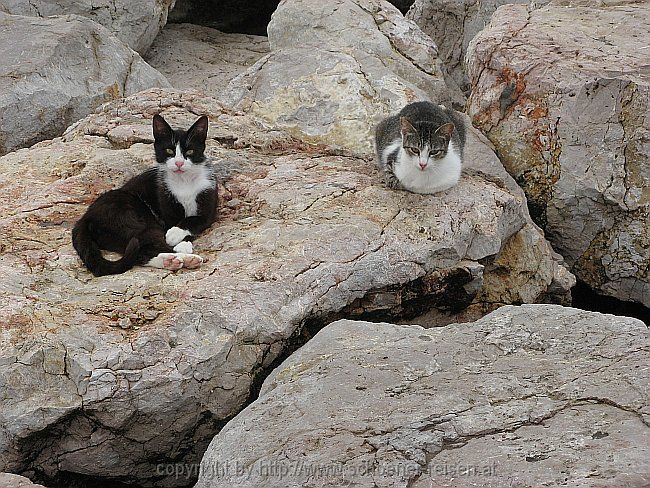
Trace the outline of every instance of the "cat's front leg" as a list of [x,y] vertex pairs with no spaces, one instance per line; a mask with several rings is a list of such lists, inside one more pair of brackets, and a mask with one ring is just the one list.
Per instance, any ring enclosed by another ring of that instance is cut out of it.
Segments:
[[393,189],[400,189],[401,185],[398,179],[393,172],[389,171],[386,171],[384,175],[385,175],[384,179],[387,187]]
[[183,241],[186,237],[191,235],[191,231],[174,226],[167,230],[165,237],[166,242],[169,246],[173,247]]

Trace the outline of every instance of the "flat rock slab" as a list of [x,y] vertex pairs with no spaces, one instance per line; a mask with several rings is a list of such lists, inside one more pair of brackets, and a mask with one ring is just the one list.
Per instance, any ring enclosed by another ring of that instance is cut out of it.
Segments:
[[497,9],[489,26],[473,39],[468,50],[468,71],[472,84],[469,111],[473,121],[492,141],[503,164],[525,190],[534,220],[543,227],[549,240],[579,278],[599,293],[650,306],[650,135],[650,59],[646,52],[650,33],[650,3],[632,1],[598,2],[585,1],[586,6],[566,6],[553,3],[533,11],[524,6],[508,5]]
[[89,114],[102,103],[152,87],[170,87],[165,77],[145,63],[140,56],[129,48],[102,26],[84,17],[74,15],[42,18],[3,14],[0,8],[0,128],[0,155],[62,134],[68,126]]
[[[372,161],[339,153],[325,146],[311,145],[264,125],[251,116],[233,112],[203,94],[154,89],[105,106],[70,129],[63,137],[0,157],[0,231],[4,237],[0,247],[0,381],[7,388],[0,401],[0,470],[25,474],[49,484],[66,483],[73,476],[150,485],[185,486],[189,480],[166,476],[167,463],[196,463],[223,423],[241,410],[271,363],[308,338],[300,334],[335,317],[398,316],[436,306],[444,309],[474,307],[479,312],[504,302],[545,299],[548,294],[567,293],[571,278],[528,218],[524,199],[499,172],[498,161],[481,139],[472,139],[477,168],[449,191],[431,197],[385,189]],[[209,260],[199,270],[174,272],[139,267],[122,275],[94,278],[82,266],[69,241],[72,225],[98,195],[153,164],[151,118],[160,111],[174,127],[187,127],[202,113],[211,119],[207,153],[213,158],[222,182],[221,220],[195,242],[197,252]]]
[[220,97],[232,79],[239,75],[270,51],[267,37],[241,34],[227,34],[211,28],[185,23],[183,24],[168,24],[161,32],[144,57],[149,64],[166,76],[174,88],[196,90],[216,98]]
[[472,324],[459,324],[437,329],[341,320],[328,326],[282,364],[265,381],[259,398],[225,426],[212,442],[201,463],[201,475],[196,488],[237,487],[430,487],[505,486],[640,487],[650,484],[650,410],[648,406],[650,383],[647,367],[650,356],[650,339],[646,326],[638,320],[548,305],[506,306]]

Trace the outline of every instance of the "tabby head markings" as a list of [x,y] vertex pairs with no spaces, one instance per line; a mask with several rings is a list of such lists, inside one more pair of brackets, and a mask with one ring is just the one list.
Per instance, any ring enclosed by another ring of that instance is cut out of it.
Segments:
[[435,124],[427,121],[423,121],[412,123],[407,117],[401,117],[400,122],[402,139],[403,157],[407,159],[410,164],[422,171],[424,171],[436,164],[436,161],[443,159],[446,155],[449,148],[449,143],[455,127],[453,123],[448,123],[441,125]]

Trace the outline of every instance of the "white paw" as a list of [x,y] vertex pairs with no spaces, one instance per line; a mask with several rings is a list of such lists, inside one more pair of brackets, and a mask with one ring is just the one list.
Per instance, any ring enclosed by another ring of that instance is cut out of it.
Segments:
[[199,267],[203,262],[203,258],[198,255],[194,254],[189,254],[179,253],[175,255],[181,260],[184,268],[189,269],[194,269]]
[[145,266],[168,269],[168,270],[175,271],[182,268],[189,269],[194,269],[199,267],[203,262],[203,258],[195,254],[178,252],[176,253],[161,253],[157,256],[151,259]]
[[193,246],[192,242],[188,241],[183,241],[174,246],[173,248],[174,252],[179,253],[192,254],[193,252]]
[[171,253],[160,253],[155,257],[150,260],[145,266],[168,269],[174,271],[182,268],[184,264],[182,259],[177,254]]
[[166,241],[169,246],[175,246],[181,242],[187,236],[191,234],[188,230],[186,230],[176,227],[171,227],[166,233]]

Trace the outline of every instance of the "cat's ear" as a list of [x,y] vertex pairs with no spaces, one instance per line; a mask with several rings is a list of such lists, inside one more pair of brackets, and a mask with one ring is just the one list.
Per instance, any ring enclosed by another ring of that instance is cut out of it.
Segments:
[[402,138],[408,136],[406,135],[417,134],[417,131],[410,121],[405,117],[400,117],[400,122]]
[[155,141],[170,140],[173,138],[173,131],[169,124],[165,120],[161,115],[157,114],[153,118],[153,133]]
[[439,127],[435,132],[443,136],[448,140],[452,138],[451,137],[454,131],[455,127],[453,123],[448,123]]
[[192,140],[204,144],[207,136],[208,128],[208,118],[204,115],[199,118],[190,128],[187,133],[188,141]]

